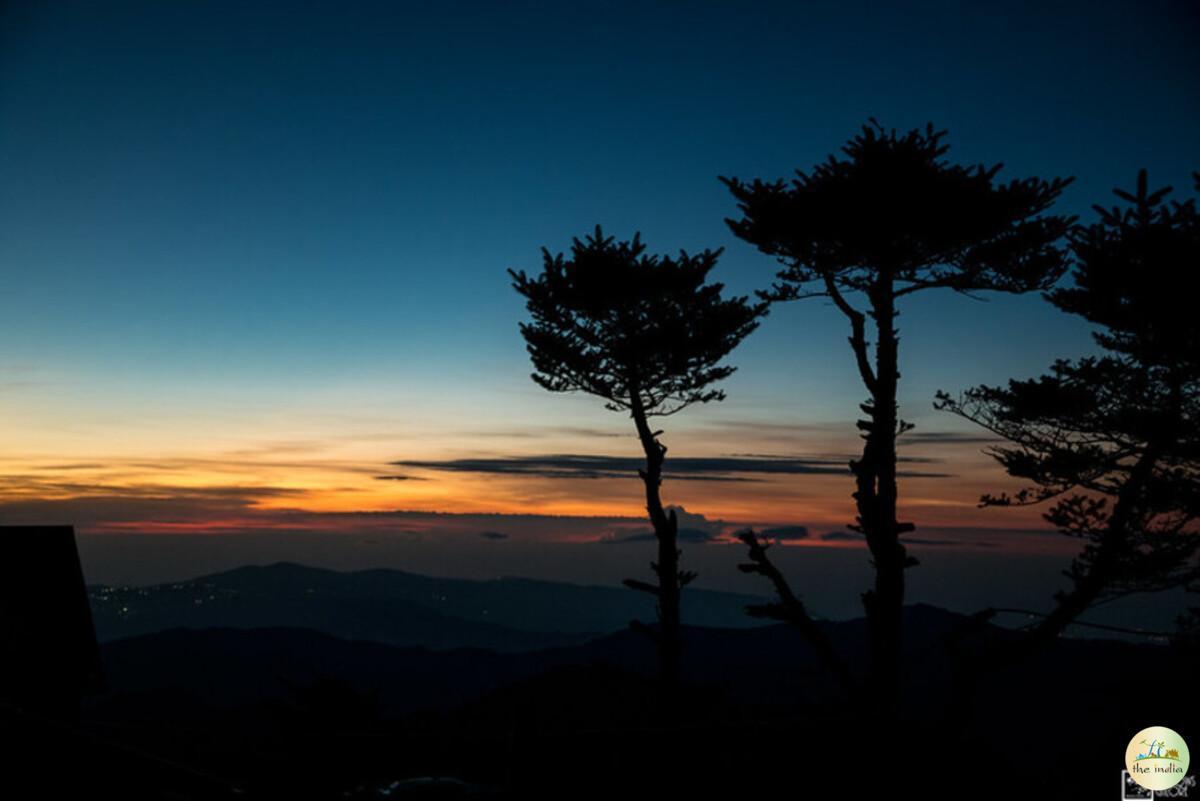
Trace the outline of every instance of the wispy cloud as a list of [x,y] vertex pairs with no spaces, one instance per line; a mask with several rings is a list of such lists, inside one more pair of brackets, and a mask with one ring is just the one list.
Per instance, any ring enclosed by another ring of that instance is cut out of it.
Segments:
[[114,486],[65,482],[42,486],[43,496],[15,497],[0,503],[0,522],[11,525],[72,524],[86,530],[184,530],[249,529],[274,525],[275,517],[258,506],[264,499],[301,498],[303,491],[285,488],[262,486],[226,486],[188,487],[160,485]]
[[759,533],[761,537],[772,540],[785,541],[807,540],[810,536],[809,528],[805,526],[783,526],[781,527],[770,527],[762,529]]
[[773,437],[810,435],[815,433],[826,434],[839,430],[840,426],[830,423],[784,423],[769,421],[739,420],[727,420],[705,426],[710,430],[732,430],[764,435]]
[[[619,535],[615,534],[607,535],[599,539],[599,543],[612,545],[648,542],[656,541],[656,535],[651,531],[643,531],[635,533]],[[687,528],[682,528],[677,531],[678,541],[682,544],[701,544],[715,541],[719,538],[713,533],[699,529]]]
[[492,429],[462,432],[466,436],[476,438],[503,439],[546,439],[558,437],[602,438],[622,438],[635,436],[633,432],[620,432],[608,429],[579,426],[542,426],[502,429]]
[[863,541],[863,536],[857,532],[843,531],[831,531],[823,533],[819,538],[823,541],[830,542],[851,541],[856,542]]
[[[644,466],[643,460],[634,457],[576,454],[539,455],[435,460],[400,460],[390,463],[398,467],[445,472],[516,475],[541,478],[578,479],[628,478]],[[848,475],[848,457],[751,456],[681,457],[668,459],[665,474],[667,478],[694,481],[756,481],[767,475]],[[906,471],[902,475],[938,478],[950,477],[947,473],[920,471]]]
[[1000,441],[996,437],[980,434],[972,434],[960,432],[932,431],[918,431],[907,432],[897,440],[898,445],[963,445],[988,444]]
[[[930,547],[969,548],[992,548],[999,547],[998,543],[971,535],[954,537],[933,537],[908,535],[901,538],[906,545],[917,545]],[[828,542],[864,542],[865,538],[860,533],[851,531],[830,531],[821,535],[820,540]],[[963,530],[974,534],[970,530]]]

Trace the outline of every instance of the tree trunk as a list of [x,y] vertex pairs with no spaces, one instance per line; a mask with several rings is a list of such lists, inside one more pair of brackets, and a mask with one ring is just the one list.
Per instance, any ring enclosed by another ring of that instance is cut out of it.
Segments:
[[[657,636],[661,684],[667,706],[673,704],[679,683],[681,649],[681,613],[680,609],[681,579],[677,538],[677,518],[673,511],[669,515],[663,508],[660,493],[663,465],[667,448],[657,440],[656,432],[650,429],[642,400],[635,391],[631,399],[631,410],[646,460],[646,469],[639,472],[645,486],[646,504],[658,546],[657,561],[650,564],[658,579],[654,594],[657,598],[659,625]],[[631,586],[636,586],[637,582],[626,582]]]
[[869,294],[877,333],[874,378],[871,401],[863,407],[869,419],[858,423],[866,434],[862,460],[850,463],[858,484],[854,496],[859,516],[858,525],[868,544],[875,571],[874,588],[863,594],[864,610],[867,618],[871,649],[868,683],[874,704],[881,714],[889,716],[898,712],[901,682],[902,617],[905,588],[904,570],[912,563],[900,538],[900,534],[913,530],[913,525],[897,521],[896,439],[898,434],[897,395],[898,379],[898,337],[894,325],[896,315],[894,291],[890,275],[884,272]]

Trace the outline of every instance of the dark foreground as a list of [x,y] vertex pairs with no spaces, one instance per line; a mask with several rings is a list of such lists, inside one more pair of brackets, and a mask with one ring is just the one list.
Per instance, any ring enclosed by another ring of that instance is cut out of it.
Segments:
[[[871,722],[820,673],[800,639],[787,627],[688,631],[689,685],[676,712],[661,709],[652,676],[652,650],[632,631],[573,646],[519,653],[470,650],[433,651],[340,639],[300,628],[176,630],[110,642],[102,648],[109,688],[85,700],[78,725],[53,723],[8,712],[4,717],[5,782],[24,791],[4,797],[61,797],[311,799],[468,796],[565,798],[637,795],[832,798],[1119,798],[1123,752],[1131,734],[1150,724],[1170,725],[1186,737],[1197,730],[1196,657],[1187,647],[1092,640],[1061,640],[1050,650],[989,680],[968,718],[951,715],[949,664],[941,637],[959,623],[957,616],[927,606],[908,609],[908,705],[894,724]],[[857,659],[862,623],[832,624],[833,636],[850,659]]]

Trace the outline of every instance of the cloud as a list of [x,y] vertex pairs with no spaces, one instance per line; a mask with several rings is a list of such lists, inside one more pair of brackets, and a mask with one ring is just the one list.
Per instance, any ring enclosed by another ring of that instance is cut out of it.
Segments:
[[[370,475],[380,471],[379,463],[325,458],[292,458],[285,452],[271,459],[241,455],[230,451],[227,455],[210,457],[143,457],[114,459],[106,462],[61,460],[51,462],[38,459],[20,459],[11,455],[1,460],[9,464],[24,463],[21,469],[43,474],[52,471],[94,471],[101,476],[100,481],[113,481],[114,476],[142,478],[167,473],[188,473],[192,472],[217,473],[228,476],[248,476],[259,475],[263,469],[285,469],[290,473],[313,471],[326,474],[334,471],[353,475]],[[10,482],[15,478],[28,478],[32,481],[44,481],[47,477],[18,476],[8,473],[0,476],[0,483]],[[255,449],[253,453],[270,454],[270,449]],[[252,453],[247,449],[243,453]]]
[[931,431],[918,431],[906,433],[897,440],[898,445],[933,444],[989,444],[999,442],[998,438],[983,434],[971,434],[959,432]]
[[98,470],[108,467],[106,464],[95,462],[76,462],[70,463],[44,465],[39,465],[34,469],[49,471]]
[[[601,538],[645,530],[647,520],[643,516],[515,514],[483,512],[461,514],[424,510],[382,510],[313,511],[302,509],[308,490],[260,485],[230,485],[199,487],[156,484],[125,485],[47,480],[43,476],[0,475],[0,490],[8,490],[0,502],[0,523],[7,525],[70,524],[87,534],[235,534],[255,532],[321,532],[336,536],[414,535],[465,542],[496,541],[519,538],[523,542],[568,542],[591,543]],[[725,524],[677,508],[681,527],[702,532],[706,539],[720,532]],[[280,500],[294,504],[281,509]]]
[[[848,464],[851,460],[860,459],[861,455],[826,454],[810,456],[805,458],[814,462],[833,464]],[[917,456],[897,456],[897,463],[922,464],[931,464],[945,461],[936,457]],[[737,453],[729,454],[730,457],[752,459],[763,459],[768,460],[794,458],[783,455],[775,454],[764,454],[752,453]]]
[[823,541],[831,542],[838,541],[861,541],[864,539],[862,535],[856,532],[844,531],[831,531],[823,534],[819,537]]
[[39,494],[13,498],[0,504],[0,520],[10,525],[71,524],[85,529],[96,530],[110,529],[129,530],[141,527],[155,530],[214,529],[234,527],[253,528],[270,520],[275,513],[257,508],[261,500],[303,497],[304,490],[264,486],[230,486],[186,487],[152,484],[132,486],[116,486],[70,482],[45,482],[36,486]]
[[[932,547],[963,547],[970,548],[974,547],[989,548],[998,547],[996,543],[987,540],[971,539],[956,539],[913,536],[905,536],[900,539],[907,545],[918,545]],[[861,533],[846,531],[831,531],[821,535],[820,540],[830,542],[861,542],[865,539]]]
[[[603,455],[573,454],[542,455],[448,459],[444,460],[401,460],[390,463],[398,467],[447,472],[497,474],[546,478],[583,479],[626,478],[634,475],[645,465],[641,458]],[[664,473],[665,478],[693,481],[760,481],[766,475],[830,475],[843,476],[849,473],[848,457],[762,456],[719,456],[715,457],[680,457],[668,459]],[[944,473],[904,471],[903,476],[950,477]]]
[[808,539],[810,535],[809,529],[805,526],[793,525],[795,526],[788,526],[774,527],[762,529],[759,533],[762,538],[784,541],[793,541],[797,540]]
[[984,540],[956,540],[920,537],[903,537],[902,540],[906,545],[921,545],[935,547],[972,547],[991,548],[998,547],[996,543]]
[[304,495],[306,490],[272,486],[244,485],[187,486],[151,483],[134,484],[130,485],[93,482],[51,480],[26,476],[0,475],[0,488],[19,491],[27,497],[6,501],[1,505],[7,510],[24,503],[51,503],[67,496],[72,499],[161,500],[208,500],[237,505],[249,506],[261,499]]
[[[656,541],[656,536],[651,530],[625,535],[608,535],[598,540],[601,544],[613,545]],[[677,532],[677,538],[680,544],[701,544],[711,542],[716,539],[716,535],[710,532],[692,528],[680,528]]]
[[765,421],[737,420],[729,420],[707,426],[710,430],[732,429],[765,435],[773,437],[806,435],[816,433],[825,433],[838,430],[841,426],[829,423],[781,423]]
[[[722,520],[710,519],[700,513],[689,512],[681,506],[670,505],[665,508],[668,513],[674,515],[678,525],[677,538],[681,544],[700,544],[721,541],[723,534],[731,525]],[[644,528],[641,520],[636,528],[622,525],[605,533],[595,541],[604,544],[620,544],[644,542],[651,542],[657,540],[653,532]]]
[[721,520],[711,520],[701,513],[688,512],[684,507],[677,505],[667,505],[666,512],[674,514],[680,528],[690,528],[706,532],[714,535],[720,533],[727,525]]
[[467,436],[481,438],[516,439],[540,439],[564,436],[610,438],[622,438],[636,436],[631,432],[619,432],[607,429],[578,426],[546,426],[538,427],[485,430],[464,432]]

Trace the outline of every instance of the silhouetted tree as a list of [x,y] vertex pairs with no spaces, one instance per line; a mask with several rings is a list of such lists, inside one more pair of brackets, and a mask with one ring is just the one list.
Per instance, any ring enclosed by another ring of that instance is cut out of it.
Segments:
[[[861,408],[866,417],[857,422],[865,440],[861,457],[849,463],[856,482],[857,529],[865,536],[875,570],[874,587],[862,596],[871,639],[870,695],[880,711],[894,710],[899,696],[902,609],[906,569],[917,562],[907,554],[900,537],[915,527],[897,519],[896,438],[911,427],[899,419],[897,404],[899,338],[896,323],[898,300],[919,291],[943,288],[967,294],[984,290],[1018,293],[1048,288],[1066,268],[1058,242],[1073,222],[1070,218],[1044,214],[1069,180],[1032,178],[1001,184],[994,179],[1001,166],[962,166],[945,162],[944,132],[930,126],[901,135],[884,130],[873,120],[836,155],[790,181],[745,183],[722,177],[740,205],[742,220],[726,220],[734,234],[783,263],[778,282],[764,297],[777,302],[818,296],[829,298],[850,323],[850,346],[869,399]],[[866,300],[864,309],[854,304],[856,294]],[[868,341],[868,324],[874,330],[874,348]]]
[[855,681],[852,670],[837,651],[824,629],[811,615],[803,602],[792,590],[784,575],[766,554],[772,543],[768,538],[761,537],[752,530],[746,530],[738,533],[738,538],[747,546],[749,561],[738,565],[739,571],[762,575],[771,582],[778,600],[767,604],[753,604],[746,607],[746,613],[753,617],[776,620],[788,623],[795,627],[812,646],[821,664],[832,674],[849,699],[854,700]]
[[1061,310],[1081,316],[1100,329],[1093,335],[1103,355],[1055,363],[1047,375],[1001,387],[979,386],[956,398],[939,392],[937,406],[981,425],[1006,442],[989,451],[1010,475],[1029,483],[1014,494],[984,495],[981,505],[1008,507],[1052,502],[1043,517],[1065,535],[1082,540],[1083,548],[1066,573],[1070,588],[1055,595],[1055,606],[1009,648],[987,653],[973,668],[998,667],[1057,637],[1089,607],[1127,594],[1175,587],[1200,578],[1195,560],[1200,537],[1200,324],[1195,295],[1182,287],[1200,268],[1200,219],[1194,201],[1164,203],[1169,187],[1150,192],[1143,169],[1135,193],[1115,192],[1128,205],[1107,209],[1096,205],[1099,221],[1072,232],[1074,286],[1049,292],[1046,297]]
[[656,596],[659,621],[658,632],[647,631],[657,640],[663,686],[672,693],[678,681],[680,653],[680,590],[696,576],[679,568],[676,513],[665,509],[660,494],[666,449],[659,439],[662,432],[651,428],[650,418],[674,414],[691,405],[723,400],[725,394],[711,385],[731,375],[736,368],[720,363],[755,327],[767,308],[744,297],[722,298],[722,283],[704,283],[722,251],[706,250],[693,256],[681,251],[677,257],[647,255],[638,235],[630,242],[615,242],[597,227],[593,235],[573,241],[570,259],[543,250],[543,271],[535,278],[510,270],[514,288],[525,297],[532,321],[519,326],[535,368],[532,380],[552,392],[585,392],[603,399],[608,409],[630,413],[645,456],[645,469],[641,471],[648,512],[658,546],[657,561],[651,563],[657,582],[625,581],[627,586]]

